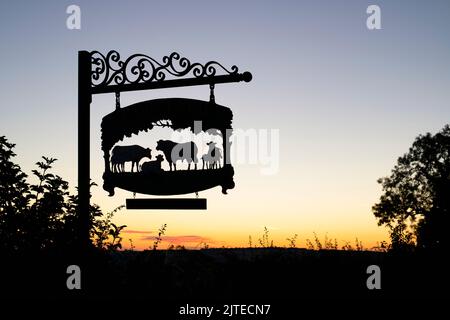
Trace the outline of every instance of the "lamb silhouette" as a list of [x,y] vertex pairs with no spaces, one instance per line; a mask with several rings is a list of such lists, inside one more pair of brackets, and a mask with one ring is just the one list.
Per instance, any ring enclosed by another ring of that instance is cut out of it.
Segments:
[[196,170],[198,161],[197,156],[198,150],[196,145],[194,142],[178,143],[168,140],[158,140],[156,150],[163,152],[165,157],[169,164],[170,170],[172,172],[172,163],[175,171],[176,171],[176,160],[182,160],[180,161],[186,160],[188,163],[188,170],[190,170],[190,166],[193,161],[195,165]]
[[216,147],[216,143],[212,142],[208,142],[207,144],[209,148],[208,147],[208,152],[202,156],[202,160],[203,166],[202,164],[202,169],[211,169],[220,168],[220,160],[222,157],[222,150]]
[[132,145],[130,146],[115,146],[112,151],[111,161],[112,167],[112,171],[117,173],[125,171],[125,162],[132,162],[131,172],[134,172],[134,168],[136,165],[136,171],[139,172],[139,163],[142,158],[147,157],[151,159],[151,148],[144,148],[138,145]]
[[157,155],[156,158],[156,160],[152,161],[148,161],[143,163],[141,167],[141,172],[146,173],[151,173],[158,172],[162,171],[161,164],[163,160],[164,162],[164,157],[161,155]]

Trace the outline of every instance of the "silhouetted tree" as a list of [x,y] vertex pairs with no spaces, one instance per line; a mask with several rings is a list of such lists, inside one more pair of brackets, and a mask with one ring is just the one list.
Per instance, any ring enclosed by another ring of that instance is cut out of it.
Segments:
[[28,207],[31,195],[28,193],[29,187],[26,181],[27,175],[21,171],[21,168],[10,160],[15,156],[13,149],[15,145],[8,142],[4,136],[0,136],[0,248],[9,248],[14,249],[21,246],[22,237],[24,232],[23,223],[24,213]]
[[[77,213],[78,199],[76,195],[70,195],[68,191],[68,183],[59,176],[50,172],[53,164],[57,159],[42,157],[43,161],[36,162],[38,169],[31,172],[37,179],[37,184],[30,184],[26,183],[27,175],[11,160],[16,156],[12,149],[16,146],[8,142],[4,136],[0,136],[0,249],[10,251],[37,251],[49,249],[62,248],[68,249],[75,244],[78,224]],[[126,226],[117,226],[111,221],[113,214],[122,208],[121,206],[105,216],[98,205],[93,204],[90,208],[91,228],[90,232],[93,243],[97,248],[114,250],[121,248],[120,231]]]
[[383,193],[378,203],[373,206],[373,211],[378,220],[378,225],[385,225],[389,227],[392,244],[393,248],[402,248],[411,246],[415,244],[420,248],[431,249],[442,249],[448,247],[449,243],[448,230],[450,226],[450,128],[447,124],[441,131],[434,135],[428,133],[417,137],[408,153],[399,158],[390,176],[377,180],[383,186]]

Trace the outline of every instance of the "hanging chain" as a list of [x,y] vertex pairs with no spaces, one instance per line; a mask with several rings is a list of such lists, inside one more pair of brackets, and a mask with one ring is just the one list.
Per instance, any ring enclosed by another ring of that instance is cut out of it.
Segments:
[[214,84],[210,84],[210,102],[215,102],[214,88],[215,86]]
[[116,106],[116,110],[120,109],[120,92],[115,92]]

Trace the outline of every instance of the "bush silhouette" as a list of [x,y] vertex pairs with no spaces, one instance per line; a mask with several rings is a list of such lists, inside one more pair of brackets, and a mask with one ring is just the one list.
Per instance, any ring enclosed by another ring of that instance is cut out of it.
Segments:
[[[13,160],[16,155],[13,151],[15,145],[9,142],[4,136],[0,136],[0,250],[5,251],[20,252],[48,250],[61,248],[68,249],[76,245],[78,220],[77,215],[78,200],[76,195],[70,195],[68,189],[68,183],[59,176],[51,173],[52,166],[56,159],[44,157],[36,164],[38,168],[32,171],[37,180],[37,184],[30,184],[26,181],[28,177]],[[105,216],[97,204],[90,207],[91,227],[90,233],[93,245],[98,248],[114,250],[121,247],[120,231],[126,226],[116,226],[110,221],[113,215],[120,207]]]

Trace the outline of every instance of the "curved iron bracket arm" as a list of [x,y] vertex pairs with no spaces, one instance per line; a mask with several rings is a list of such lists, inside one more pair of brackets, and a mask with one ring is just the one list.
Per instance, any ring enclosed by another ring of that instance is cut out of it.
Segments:
[[215,61],[210,61],[205,64],[196,63],[192,63],[186,58],[175,52],[168,56],[164,56],[161,63],[148,56],[141,54],[135,54],[129,57],[125,61],[121,59],[120,54],[116,51],[111,51],[104,55],[97,51],[90,52],[91,60],[91,93],[94,94],[155,89],[214,84],[237,82],[243,81],[248,82],[252,80],[252,76],[250,72],[239,73],[237,66],[232,66],[229,70],[219,63]]

